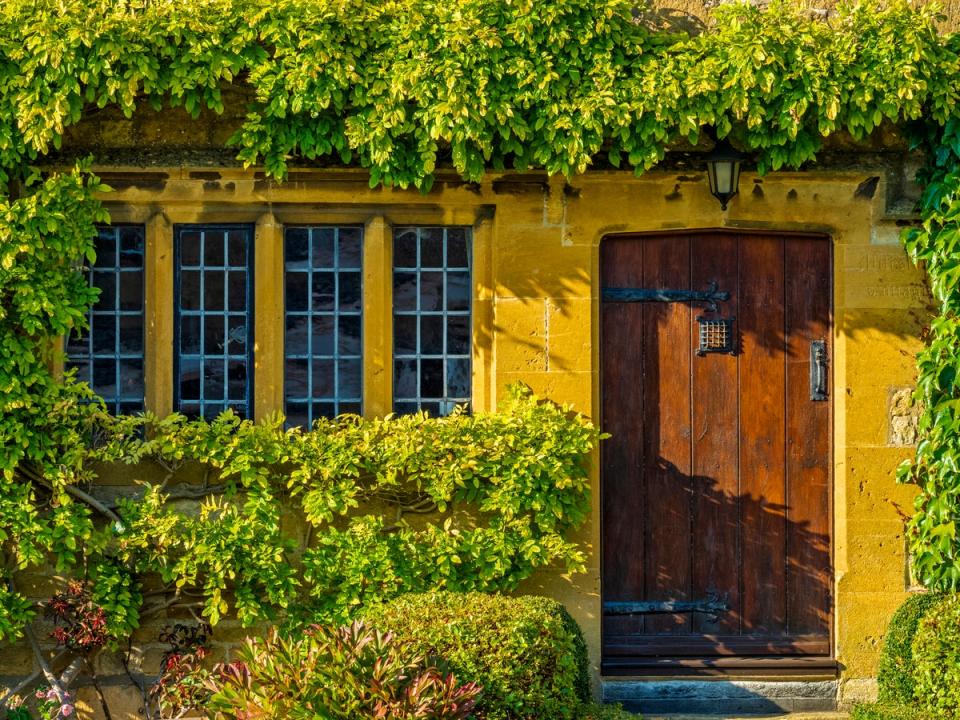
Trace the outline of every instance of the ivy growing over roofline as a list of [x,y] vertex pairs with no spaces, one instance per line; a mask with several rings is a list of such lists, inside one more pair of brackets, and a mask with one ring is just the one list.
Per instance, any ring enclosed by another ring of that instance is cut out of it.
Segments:
[[746,3],[717,7],[709,30],[695,36],[662,32],[639,20],[635,0],[387,0],[381,3],[356,0],[196,0],[6,0],[0,30],[0,167],[17,168],[60,145],[63,129],[94,108],[116,105],[130,116],[140,104],[182,106],[196,116],[204,108],[223,111],[221,88],[227,82],[250,87],[255,98],[231,143],[244,163],[264,166],[269,174],[282,179],[292,158],[325,159],[369,168],[371,185],[431,187],[437,166],[448,163],[467,180],[479,180],[487,168],[542,168],[551,173],[583,173],[598,155],[642,173],[658,162],[671,142],[696,141],[702,126],[713,126],[756,155],[761,172],[813,160],[824,136],[842,130],[863,139],[880,124],[926,117],[944,124],[957,105],[958,42],[937,35],[935,10],[896,0],[883,7],[874,2],[841,3],[834,17],[822,21],[784,0],[763,10]]

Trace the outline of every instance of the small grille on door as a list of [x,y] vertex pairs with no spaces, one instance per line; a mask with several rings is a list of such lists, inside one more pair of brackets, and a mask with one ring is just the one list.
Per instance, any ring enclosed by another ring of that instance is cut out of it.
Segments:
[[699,346],[696,354],[702,356],[708,353],[734,353],[733,342],[733,332],[732,328],[733,318],[712,318],[698,317],[699,329]]

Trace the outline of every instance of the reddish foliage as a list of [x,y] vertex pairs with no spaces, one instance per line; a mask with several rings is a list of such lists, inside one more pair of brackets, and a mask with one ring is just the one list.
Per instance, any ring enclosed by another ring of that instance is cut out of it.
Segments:
[[87,654],[105,645],[108,639],[106,611],[92,601],[89,589],[86,584],[80,581],[70,581],[64,591],[55,594],[47,604],[46,615],[56,625],[50,636],[60,645],[83,654]]

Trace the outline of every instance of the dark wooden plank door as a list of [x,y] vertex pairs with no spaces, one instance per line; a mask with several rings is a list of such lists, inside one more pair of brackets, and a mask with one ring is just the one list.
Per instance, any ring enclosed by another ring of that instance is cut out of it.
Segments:
[[[827,363],[831,355],[831,246],[828,238],[717,232],[607,238],[601,245],[602,287],[702,291],[713,285],[730,295],[713,310],[700,302],[601,302],[602,425],[611,436],[602,446],[602,578],[604,659],[830,656],[832,552],[831,537],[831,392],[828,383],[826,400],[811,399],[811,343],[825,342]],[[731,318],[732,352],[698,354],[701,319]],[[689,611],[705,601],[713,604],[712,612]]]

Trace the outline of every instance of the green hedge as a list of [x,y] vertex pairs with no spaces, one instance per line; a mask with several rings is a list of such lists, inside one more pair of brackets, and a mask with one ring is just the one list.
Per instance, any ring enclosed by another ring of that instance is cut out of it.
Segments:
[[921,593],[910,596],[900,607],[891,620],[884,641],[878,671],[879,699],[881,704],[895,705],[912,703],[914,698],[914,667],[912,644],[920,621],[930,608],[940,602],[944,597],[939,593]]
[[630,713],[624,710],[618,705],[604,705],[591,703],[581,708],[576,720],[642,720],[641,716]]
[[854,707],[851,716],[851,720],[928,720],[929,716],[925,713],[912,705],[880,702],[880,703],[859,704]]
[[914,695],[919,706],[938,718],[960,718],[960,595],[953,595],[930,608],[920,621],[912,646],[914,663]]
[[[494,720],[548,719],[557,720],[583,717],[584,705],[590,698],[586,647],[579,627],[560,603],[543,597],[510,597],[477,593],[431,593],[406,595],[363,611],[364,619],[379,629],[395,633],[401,640],[412,642],[419,652],[441,657],[460,682],[475,681],[485,688],[475,712],[477,719]],[[603,714],[591,716],[610,718],[617,710],[602,710]]]

